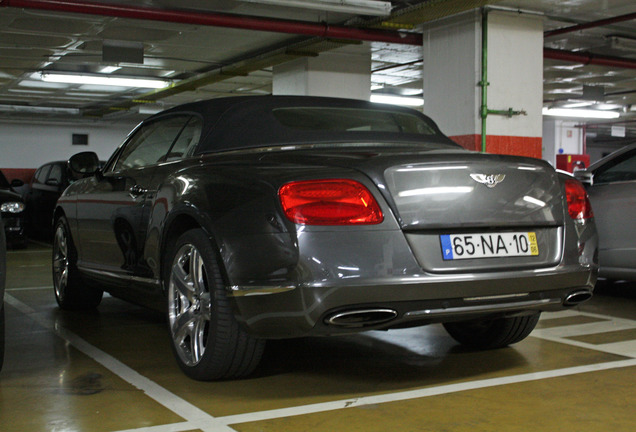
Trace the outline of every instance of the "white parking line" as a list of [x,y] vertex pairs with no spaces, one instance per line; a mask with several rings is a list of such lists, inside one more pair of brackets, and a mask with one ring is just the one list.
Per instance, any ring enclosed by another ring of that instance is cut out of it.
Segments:
[[[633,341],[601,345],[586,344],[546,333],[555,329],[544,329],[533,331],[532,336],[598,351],[618,353],[632,358],[616,361],[524,374],[480,380],[356,398],[220,417],[214,417],[205,412],[135,371],[108,354],[93,346],[69,330],[55,326],[26,304],[7,294],[5,301],[44,327],[54,332],[82,352],[134,386],[145,392],[148,396],[186,420],[185,422],[133,429],[118,432],[180,432],[197,429],[207,432],[220,432],[235,431],[229,425],[325,412],[362,406],[409,400],[499,386],[581,374],[606,370],[636,366],[636,355]],[[594,317],[621,324],[621,328],[636,328],[636,321],[620,319],[607,316],[568,311],[565,315],[569,316],[582,315]],[[585,327],[590,324],[580,324]]]
[[72,332],[62,327],[56,326],[46,319],[39,316],[34,309],[10,295],[5,295],[5,301],[47,329],[51,330],[74,347],[105,367],[124,380],[142,391],[147,395],[168,409],[187,420],[189,424],[189,429],[200,429],[206,432],[222,432],[235,431],[202,410],[186,401],[150,380],[108,354],[93,346]]
[[46,289],[47,290],[51,290],[54,288],[51,286],[42,286],[40,287],[33,287],[13,288],[6,288],[6,292],[19,291],[27,291],[42,290]]
[[540,329],[535,329],[530,336],[545,340],[592,350],[628,357],[636,358],[636,341],[629,340],[629,341],[601,344],[592,344],[568,338],[577,336],[592,335],[627,330],[636,329],[636,321],[634,320],[613,317],[605,315],[582,312],[578,312],[576,315],[599,319],[603,321],[593,323],[575,324],[567,324],[562,326]]
[[605,333],[622,330],[628,330],[636,328],[636,322],[631,322],[628,320],[609,320],[597,322],[574,325],[572,324],[560,327],[536,329],[531,335],[539,337],[542,335],[565,338],[586,335]]
[[612,369],[636,366],[636,359],[610,362],[532,373],[446,385],[401,392],[336,401],[281,409],[243,414],[216,418],[216,420],[228,424],[234,424],[275,419],[285,417],[311,414],[321,412],[378,404],[436,396],[453,393],[499,386],[553,378]]
[[51,249],[49,248],[50,249],[32,250],[34,249],[18,250],[8,250],[7,252],[7,256],[10,257],[11,255],[18,254],[25,254],[40,253],[44,253],[51,254]]
[[179,432],[192,431],[193,425],[188,422],[182,422],[184,423],[179,423],[164,425],[131,429],[116,431],[119,432]]

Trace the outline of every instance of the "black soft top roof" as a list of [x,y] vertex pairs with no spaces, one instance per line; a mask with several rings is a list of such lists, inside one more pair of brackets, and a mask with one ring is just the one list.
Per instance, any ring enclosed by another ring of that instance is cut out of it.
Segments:
[[[323,143],[370,142],[414,143],[421,142],[437,142],[455,146],[456,144],[442,134],[431,119],[419,112],[411,109],[359,100],[308,96],[245,96],[239,97],[220,98],[186,104],[161,112],[148,120],[178,113],[195,113],[201,116],[203,120],[202,138],[196,151],[198,154],[218,151],[269,146]],[[387,132],[311,130],[287,126],[278,120],[274,114],[277,109],[294,107],[303,108],[337,108],[367,110],[401,113],[415,115],[430,127],[432,134],[428,135],[409,133]]]

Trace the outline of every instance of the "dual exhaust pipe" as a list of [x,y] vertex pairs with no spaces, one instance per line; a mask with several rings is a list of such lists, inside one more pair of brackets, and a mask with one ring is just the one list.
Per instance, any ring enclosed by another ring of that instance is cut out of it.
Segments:
[[[376,326],[387,323],[393,320],[398,316],[398,312],[392,309],[386,308],[369,308],[367,309],[349,310],[336,313],[331,315],[324,320],[326,324],[344,328],[360,328]],[[578,289],[566,295],[563,301],[563,306],[570,307],[578,305],[588,300],[592,297],[592,291],[584,289]],[[457,308],[458,312],[462,308]],[[496,308],[495,304],[492,308]]]
[[568,307],[575,306],[584,302],[590,299],[593,295],[590,290],[578,290],[570,293],[566,296],[564,300],[563,305]]
[[335,326],[349,328],[357,328],[368,327],[386,323],[397,317],[398,313],[394,309],[381,308],[374,308],[372,309],[365,309],[345,311],[333,314],[325,320],[326,323]]

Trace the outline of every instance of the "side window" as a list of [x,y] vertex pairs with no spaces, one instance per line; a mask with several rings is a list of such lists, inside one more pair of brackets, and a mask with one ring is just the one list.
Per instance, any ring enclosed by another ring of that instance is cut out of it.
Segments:
[[57,181],[57,185],[62,184],[62,175],[63,173],[61,164],[53,164],[51,168],[51,170],[47,179],[47,182],[52,180]]
[[34,176],[37,183],[43,183],[45,182],[49,172],[51,168],[51,165],[45,165],[40,168],[37,171]]
[[167,156],[165,161],[179,160],[189,155],[192,150],[198,143],[200,138],[202,127],[202,122],[200,118],[196,117],[192,117],[185,127],[184,127]]
[[597,184],[626,181],[632,181],[636,180],[636,152],[632,151],[614,160],[609,164],[597,170],[594,176],[594,184]]
[[182,129],[191,116],[177,116],[159,120],[142,126],[131,138],[126,144],[115,165],[112,171],[119,171],[127,169],[142,167],[155,164],[161,161],[166,155]]

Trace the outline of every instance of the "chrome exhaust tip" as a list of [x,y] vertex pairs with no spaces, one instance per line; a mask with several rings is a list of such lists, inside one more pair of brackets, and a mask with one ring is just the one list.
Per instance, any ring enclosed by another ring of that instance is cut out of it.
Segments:
[[573,292],[572,292],[566,296],[563,305],[566,306],[574,306],[582,303],[590,299],[593,295],[591,291],[587,290],[578,290]]
[[398,313],[394,310],[390,309],[381,309],[364,309],[340,312],[332,315],[325,320],[326,324],[342,327],[356,328],[372,326],[385,323],[390,321],[397,317]]

